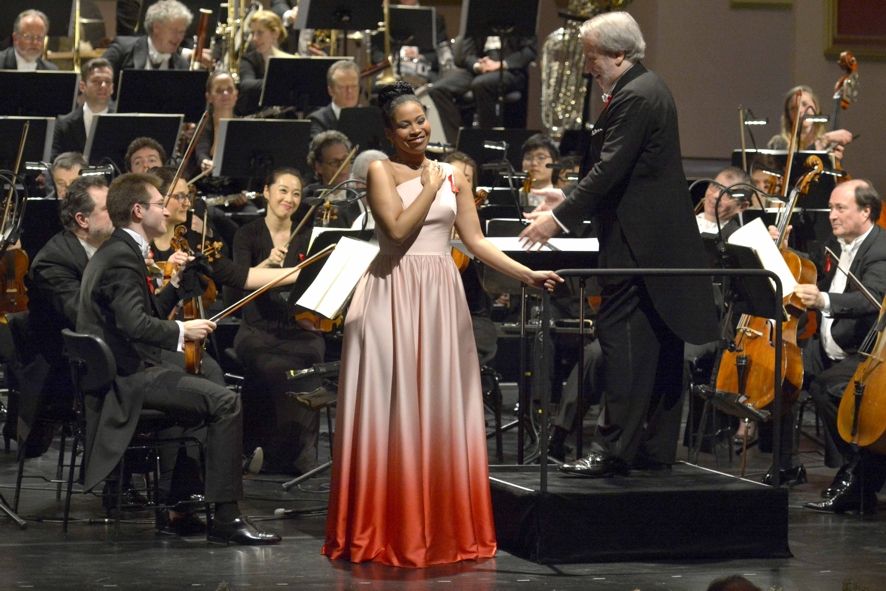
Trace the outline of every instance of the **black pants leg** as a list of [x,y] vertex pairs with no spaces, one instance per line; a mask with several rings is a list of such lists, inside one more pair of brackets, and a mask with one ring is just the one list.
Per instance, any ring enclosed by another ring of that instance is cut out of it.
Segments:
[[456,143],[461,122],[461,112],[459,107],[455,102],[456,98],[462,96],[470,89],[474,74],[464,69],[454,68],[432,85],[429,91],[429,95],[437,108],[447,141],[452,144]]

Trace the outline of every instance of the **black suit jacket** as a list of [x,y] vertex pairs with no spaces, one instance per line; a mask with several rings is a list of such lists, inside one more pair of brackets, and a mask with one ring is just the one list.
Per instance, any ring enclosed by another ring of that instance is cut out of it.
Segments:
[[[537,58],[537,42],[536,37],[532,37],[515,38],[507,37],[503,39],[503,45],[498,56],[489,56],[495,58],[503,58],[507,64],[508,72],[525,75],[526,69]],[[456,39],[453,51],[455,65],[473,73],[473,66],[480,58],[488,55],[484,50],[485,38],[477,39],[472,37],[460,38]]]
[[117,366],[117,375],[113,387],[102,400],[88,399],[86,408],[87,428],[85,451],[86,465],[85,486],[87,491],[99,483],[113,470],[133,435],[142,406],[145,383],[143,370],[162,364],[161,350],[177,350],[179,328],[176,322],[163,319],[179,298],[174,289],[164,289],[156,299],[148,290],[144,260],[135,240],[123,230],[117,229],[92,258],[84,273],[81,285],[77,319],[77,331],[101,337],[112,350]]
[[[14,47],[10,46],[0,52],[0,69],[9,70],[17,70],[17,62],[15,56]],[[53,63],[48,61],[41,57],[37,61],[37,70],[58,70],[58,66]]]
[[[574,233],[578,233],[583,219],[593,219],[600,243],[599,265],[605,268],[702,268],[707,267],[682,166],[676,108],[669,90],[658,76],[638,62],[620,78],[613,90],[613,98],[595,124],[586,162],[590,169],[563,203],[554,210],[554,216]],[[683,340],[699,344],[717,339],[717,323],[710,278],[649,277],[642,278],[659,314],[669,327]]]
[[239,115],[248,115],[258,111],[261,92],[265,74],[265,61],[261,54],[254,50],[249,50],[240,58],[239,67],[240,82],[238,86],[239,94],[236,106],[236,110]]
[[[831,309],[831,315],[834,319],[831,329],[832,336],[838,345],[848,353],[856,352],[877,319],[878,311],[851,282],[847,282],[846,290],[841,293],[828,291]],[[867,237],[860,246],[849,269],[872,294],[881,302],[886,294],[886,231],[875,225]],[[819,281],[819,288],[825,292],[829,289],[837,270],[836,261],[831,260],[829,264],[824,264],[825,270]],[[834,237],[826,245],[839,257],[842,250],[839,243]]]
[[[145,69],[148,59],[148,38],[144,36],[131,37],[119,35],[107,49],[103,55],[111,64],[116,77],[115,84],[119,91],[120,73],[126,69]],[[189,62],[181,54],[179,48],[179,52],[171,56],[169,68],[177,70],[189,70]]]
[[307,116],[311,123],[311,136],[313,138],[317,134],[327,130],[336,130],[338,125],[338,120],[335,116],[331,103],[330,104],[314,111]]
[[52,160],[61,153],[73,151],[83,153],[87,138],[86,134],[83,107],[81,106],[70,113],[57,118],[53,136],[51,159]]

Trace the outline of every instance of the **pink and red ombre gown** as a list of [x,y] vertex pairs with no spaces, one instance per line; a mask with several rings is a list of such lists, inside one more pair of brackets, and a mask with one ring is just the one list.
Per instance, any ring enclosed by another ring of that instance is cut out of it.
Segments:
[[[392,244],[377,231],[381,252],[357,288],[346,317],[338,400],[331,489],[323,555],[355,562],[372,561],[402,567],[420,567],[494,556],[496,544],[489,485],[484,417],[478,360],[461,277],[450,255],[450,233],[455,218],[456,200],[448,179],[442,186],[418,235],[403,245]],[[409,205],[422,190],[419,177],[396,187],[405,207]]]

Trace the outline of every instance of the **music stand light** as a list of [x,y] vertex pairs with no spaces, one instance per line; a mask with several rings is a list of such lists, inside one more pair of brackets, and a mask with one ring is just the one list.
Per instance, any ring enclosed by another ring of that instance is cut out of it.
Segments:
[[517,171],[522,170],[522,144],[531,136],[539,132],[535,130],[494,128],[488,129],[460,128],[457,143],[457,149],[471,156],[477,163],[480,169],[477,173],[478,184],[482,186],[489,186],[495,183],[496,177],[496,172],[491,170],[484,170],[482,165],[503,159],[502,151],[490,150],[483,147],[485,142],[497,142],[504,141],[508,143],[508,148],[505,157]]
[[199,120],[206,108],[205,90],[209,72],[202,70],[195,71],[181,70],[123,70],[120,75],[116,107],[116,113],[142,113],[183,114],[185,121],[194,122]]
[[[54,117],[71,112],[74,106],[77,90],[77,74],[73,72],[45,71],[24,72],[12,70],[0,70],[0,88],[5,89],[0,94],[0,115],[47,117]],[[9,89],[16,89],[12,93]]]
[[92,123],[92,128],[85,146],[84,155],[90,165],[98,165],[110,160],[122,171],[128,170],[125,155],[130,143],[138,137],[150,137],[159,142],[170,158],[174,152],[182,122],[182,115],[164,114],[127,114],[113,113],[94,116]]
[[327,90],[326,77],[328,69],[336,62],[343,59],[354,59],[349,57],[335,57],[271,57],[266,71],[259,103],[263,107],[295,107],[300,113],[307,113],[311,109],[325,105],[331,100]]
[[55,122],[55,118],[41,117],[14,117],[0,117],[0,170],[12,170],[15,164],[22,131],[25,121],[30,121],[30,126],[22,158],[22,172],[25,162],[49,162]]

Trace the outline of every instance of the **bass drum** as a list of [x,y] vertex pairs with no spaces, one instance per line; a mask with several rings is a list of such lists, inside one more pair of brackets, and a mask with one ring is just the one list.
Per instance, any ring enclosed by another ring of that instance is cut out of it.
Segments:
[[430,84],[427,84],[415,89],[415,94],[426,110],[427,115],[431,128],[430,143],[446,144],[446,138],[438,111],[435,104],[429,94]]

